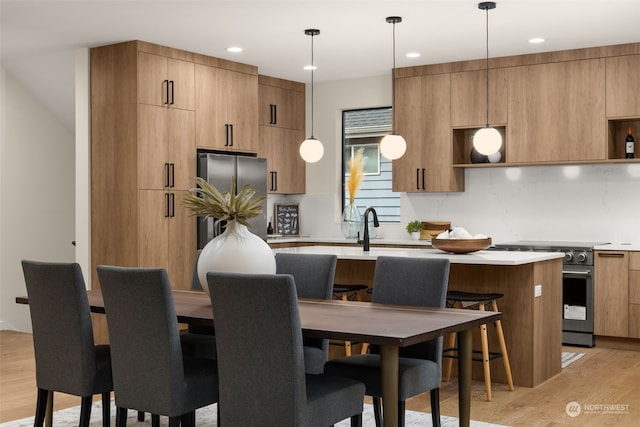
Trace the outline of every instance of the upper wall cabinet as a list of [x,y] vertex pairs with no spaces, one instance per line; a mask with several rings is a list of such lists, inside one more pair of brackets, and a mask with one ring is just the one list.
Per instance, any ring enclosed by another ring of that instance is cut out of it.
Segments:
[[259,75],[259,125],[274,126],[289,129],[305,130],[305,85],[301,83],[293,82],[267,76]]
[[145,104],[190,110],[194,110],[194,63],[143,52],[138,52],[138,99],[140,103]]
[[607,118],[623,118],[640,117],[640,55],[627,55],[629,56],[612,57],[606,59],[606,114]]
[[257,153],[258,144],[258,79],[257,75],[200,64],[196,64],[195,72],[196,100],[196,145],[201,148]]
[[[482,127],[486,125],[487,119],[487,111],[486,70],[477,70],[473,71],[451,73],[451,127]],[[489,70],[489,121],[492,126],[507,124],[507,71],[503,68]]]
[[393,192],[444,192],[464,190],[463,171],[454,169],[452,159],[450,113],[450,91],[451,79],[449,74],[436,74],[438,75],[419,76],[395,79],[395,126],[398,133],[404,137],[407,143],[407,152],[399,159],[393,161]]
[[604,111],[605,105],[605,59],[593,59],[588,60],[561,62],[508,68],[508,90],[507,163],[563,162],[605,160],[606,156]]

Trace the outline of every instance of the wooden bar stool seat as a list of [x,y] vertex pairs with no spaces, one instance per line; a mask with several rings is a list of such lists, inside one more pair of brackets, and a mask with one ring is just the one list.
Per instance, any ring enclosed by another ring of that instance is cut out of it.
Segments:
[[[368,288],[368,286],[363,284],[340,284],[334,283],[333,291],[333,295],[335,299],[340,299],[344,301],[352,300],[361,301],[360,291],[364,290]],[[352,356],[351,342],[349,341],[345,341],[345,350],[346,356]],[[367,349],[368,352],[368,346]]]
[[[497,320],[495,324],[500,348],[500,352],[489,352],[488,345],[487,325],[483,323],[480,327],[481,335],[481,350],[473,350],[474,355],[479,353],[482,357],[474,357],[473,361],[481,361],[483,365],[486,393],[488,402],[492,400],[490,366],[490,361],[497,358],[502,357],[503,364],[509,390],[514,389],[511,371],[501,320]],[[447,292],[447,307],[454,308],[474,309],[483,311],[488,310],[498,312],[497,300],[505,295],[498,293],[475,293],[451,290]],[[457,348],[455,344],[455,334],[451,334],[443,352],[444,361],[443,362],[444,381],[449,381],[451,375],[452,363],[452,359],[457,358]]]

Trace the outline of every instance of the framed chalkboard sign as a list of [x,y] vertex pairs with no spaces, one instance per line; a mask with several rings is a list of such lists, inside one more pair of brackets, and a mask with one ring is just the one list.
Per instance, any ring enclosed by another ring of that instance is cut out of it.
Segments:
[[280,235],[295,236],[299,235],[299,204],[275,204],[274,209],[275,209],[276,225],[275,233]]

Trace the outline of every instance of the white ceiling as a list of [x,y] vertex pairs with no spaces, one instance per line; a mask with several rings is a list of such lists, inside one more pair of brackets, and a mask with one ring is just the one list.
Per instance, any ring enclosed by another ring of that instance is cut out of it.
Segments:
[[[404,21],[396,26],[396,66],[401,67],[481,58],[485,57],[485,12],[478,9],[476,0],[395,0],[375,1],[353,0],[331,1],[321,0],[257,1],[179,0],[168,1],[22,0],[0,0],[0,55],[3,67],[41,101],[73,132],[74,126],[74,79],[75,49],[137,39],[259,66],[259,73],[307,83],[311,76],[302,67],[310,63],[311,38],[303,34],[306,28],[320,28],[321,34],[314,38],[316,71],[314,77],[316,82],[390,74],[392,63],[392,25],[385,22],[386,16],[399,15]],[[498,0],[496,9],[489,12],[490,57],[635,42],[640,42],[640,0]],[[539,45],[528,44],[527,40],[535,36],[545,37],[546,42]],[[242,46],[245,50],[237,55],[224,50],[232,45]],[[411,51],[421,52],[421,57],[409,60],[404,54]]]

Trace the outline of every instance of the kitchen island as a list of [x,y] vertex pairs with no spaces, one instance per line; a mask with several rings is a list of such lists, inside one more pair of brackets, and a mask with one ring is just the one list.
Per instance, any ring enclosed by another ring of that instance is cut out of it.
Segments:
[[[498,302],[503,315],[502,319],[506,342],[509,353],[514,384],[533,388],[561,371],[562,335],[562,254],[542,252],[482,251],[469,254],[453,254],[434,249],[421,249],[385,247],[372,247],[369,252],[364,252],[361,247],[316,245],[312,246],[283,247],[275,248],[274,252],[318,254],[335,254],[338,258],[336,273],[336,282],[346,284],[366,284],[372,287],[375,262],[378,256],[391,256],[425,258],[448,258],[451,262],[449,289],[483,293],[497,292],[505,295]],[[501,360],[496,359],[491,362],[491,375],[494,382],[506,382]],[[490,351],[498,351],[495,328],[489,327]],[[474,368],[474,378],[479,380],[483,378],[481,366],[477,364]],[[479,348],[479,337],[474,337],[474,348]]]

